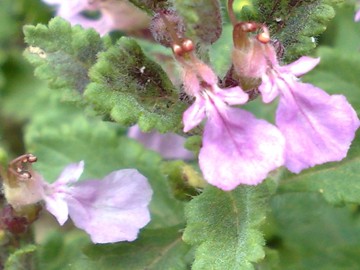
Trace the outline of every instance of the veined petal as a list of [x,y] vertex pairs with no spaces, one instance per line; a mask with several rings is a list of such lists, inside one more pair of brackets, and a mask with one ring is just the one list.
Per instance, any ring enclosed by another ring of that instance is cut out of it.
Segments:
[[296,82],[280,100],[278,109],[276,115],[276,124],[285,136],[286,142],[286,158],[285,165],[291,172],[298,173],[304,169],[315,165],[333,161],[339,161],[345,157],[359,125],[359,120],[354,110],[343,95],[329,95],[322,90],[310,84]]
[[216,96],[217,96],[225,102],[230,105],[240,105],[244,104],[248,101],[249,97],[239,86],[234,87],[225,89],[221,89],[217,87],[216,92],[215,90]]
[[113,172],[100,181],[96,180],[85,181],[78,183],[73,186],[67,199],[69,210],[69,214],[75,225],[88,233],[94,243],[108,243],[122,241],[132,241],[136,239],[139,229],[145,226],[150,220],[148,205],[151,199],[152,191],[147,179],[136,170],[132,169],[126,169]]
[[276,78],[275,78],[274,74],[269,74],[271,75],[264,74],[262,77],[262,82],[260,86],[259,85],[259,90],[261,94],[263,102],[265,103],[269,103],[273,101],[279,94],[279,92]]
[[68,206],[66,201],[65,200],[65,194],[61,193],[55,193],[47,195],[43,198],[46,204],[46,208],[51,214],[55,216],[60,225],[62,225],[67,221],[68,217]]
[[284,148],[285,142],[283,136],[277,128],[263,120],[258,120],[250,113],[240,109],[234,108],[229,108],[219,111],[216,106],[209,113],[208,121],[205,126],[203,137],[203,144],[199,156],[199,163],[205,179],[211,184],[216,186],[224,190],[231,190],[241,184],[254,185],[258,184],[264,180],[269,172],[284,164]]
[[296,76],[297,77],[299,77],[305,74],[310,71],[316,66],[319,64],[320,60],[320,58],[313,58],[305,56],[304,56],[288,65],[281,67],[281,69],[285,69],[290,73]]
[[62,172],[56,181],[51,185],[56,186],[68,185],[78,181],[78,180],[83,172],[84,168],[84,161],[80,161],[79,163],[73,163],[68,165]]
[[195,102],[184,112],[183,116],[184,132],[187,132],[195,127],[201,123],[201,122],[205,117],[205,101],[202,97],[198,96],[197,95]]

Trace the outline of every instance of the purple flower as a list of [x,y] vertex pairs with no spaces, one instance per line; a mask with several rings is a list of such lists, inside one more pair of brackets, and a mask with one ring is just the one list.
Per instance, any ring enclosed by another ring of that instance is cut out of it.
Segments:
[[151,199],[152,191],[147,179],[135,169],[126,169],[112,172],[101,180],[88,180],[76,183],[82,172],[84,163],[82,162],[76,164],[71,164],[66,167],[55,183],[51,184],[44,183],[44,187],[45,193],[44,198],[47,210],[55,216],[60,224],[63,226],[69,215],[76,226],[86,231],[91,236],[93,243],[108,243],[122,241],[132,241],[136,239],[140,228],[144,227],[150,220],[148,205]]
[[356,22],[360,21],[360,8],[356,13],[354,19]]
[[285,156],[286,154],[285,166],[291,171],[297,173],[304,169],[323,163],[342,160],[346,156],[351,143],[359,126],[359,120],[354,110],[343,95],[329,95],[321,89],[307,83],[300,82],[297,77],[306,73],[316,66],[320,60],[307,57],[302,57],[298,60],[286,66],[280,66],[277,61],[273,47],[269,44],[265,44],[265,56],[268,60],[268,64],[262,76],[262,83],[259,88],[264,102],[267,103],[280,96],[279,104],[276,114],[276,124],[284,135],[286,140],[286,145]]
[[[94,243],[109,243],[121,241],[132,241],[136,239],[140,228],[144,227],[150,220],[148,206],[152,196],[152,190],[145,177],[134,169],[127,169],[114,171],[101,180],[88,180],[77,182],[84,169],[84,162],[69,164],[54,183],[50,184],[44,181],[42,176],[31,170],[24,169],[22,162],[29,163],[33,155],[24,155],[22,161],[14,163],[18,169],[10,172],[16,177],[6,181],[4,185],[6,198],[16,211],[21,211],[23,207],[44,200],[46,209],[55,216],[60,225],[64,224],[70,216],[76,226],[88,233]],[[15,183],[12,179],[17,179]]]
[[[150,18],[142,11],[126,1],[103,1],[95,0],[91,1],[87,0],[44,0],[42,1],[48,4],[57,6],[57,15],[67,20],[73,25],[80,25],[85,28],[94,28],[100,35],[104,35],[114,30],[120,30],[128,32],[135,31],[147,28]],[[86,11],[95,11],[100,12],[100,18],[95,19],[87,17],[84,13]]]
[[145,133],[141,131],[137,125],[135,125],[129,129],[128,133],[128,137],[135,139],[141,143],[147,148],[157,152],[165,159],[193,159],[194,157],[192,153],[184,148],[184,144],[186,140],[185,138],[179,135],[172,133],[161,134],[155,131],[149,133]]
[[87,0],[44,0],[42,1],[50,5],[57,5],[57,15],[67,20],[73,25],[80,25],[85,28],[94,28],[100,35],[104,35],[108,33],[114,29],[114,25],[112,17],[107,14],[102,16],[98,19],[92,19],[88,18],[81,13],[87,11],[96,11],[100,9],[99,5],[96,1],[92,2]]
[[285,143],[282,135],[276,127],[263,120],[258,120],[250,113],[237,108],[232,108],[227,105],[245,104],[249,96],[238,87],[227,89],[220,89],[217,85],[217,78],[210,68],[198,60],[191,66],[185,66],[184,83],[187,93],[195,96],[196,100],[185,112],[183,116],[184,129],[185,133],[200,124],[204,118],[207,118],[204,129],[202,147],[199,154],[199,164],[205,179],[211,184],[225,190],[232,190],[240,184],[255,185],[263,181],[269,172],[283,164],[284,160],[283,152]]

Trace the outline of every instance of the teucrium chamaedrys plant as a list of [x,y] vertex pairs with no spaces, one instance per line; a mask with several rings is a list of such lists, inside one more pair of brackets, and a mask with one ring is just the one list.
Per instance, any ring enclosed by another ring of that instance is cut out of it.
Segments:
[[[12,115],[19,117],[24,135],[25,150],[32,153],[15,158],[2,173],[5,198],[0,215],[0,229],[8,241],[1,241],[0,261],[5,258],[8,269],[19,263],[30,269],[30,257],[35,258],[38,268],[59,269],[67,264],[80,269],[157,269],[312,269],[331,266],[335,269],[350,269],[355,263],[360,246],[355,240],[360,227],[357,208],[347,204],[359,204],[359,143],[355,136],[360,123],[357,115],[360,83],[356,78],[360,56],[354,45],[347,47],[344,39],[350,36],[353,44],[360,41],[354,20],[354,6],[343,6],[335,20],[338,29],[321,36],[336,13],[335,8],[340,0],[283,1],[155,0],[60,1],[54,0],[30,0],[54,12],[56,16],[47,25],[25,26],[24,31],[27,46],[24,55],[35,68],[35,75],[46,83],[37,82],[32,91],[14,90],[17,80],[25,85],[34,80],[27,69],[21,75],[7,76],[6,69],[16,65],[11,62],[4,65],[4,76],[10,82],[2,93],[0,120]],[[25,232],[41,215],[41,208],[48,210],[62,226],[69,217],[74,225],[87,233],[54,233],[36,247]],[[20,243],[20,250],[13,252],[14,243]],[[342,209],[334,209],[332,204],[345,205]],[[9,150],[9,156],[20,155]],[[84,179],[80,178],[85,163]],[[0,127],[0,136],[7,137]],[[316,263],[326,257],[328,262]],[[323,224],[335,229],[327,230]]]

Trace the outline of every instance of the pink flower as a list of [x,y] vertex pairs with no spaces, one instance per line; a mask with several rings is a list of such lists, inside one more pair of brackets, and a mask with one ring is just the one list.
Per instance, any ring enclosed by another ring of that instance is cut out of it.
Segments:
[[264,180],[269,172],[282,165],[284,161],[283,153],[285,141],[283,137],[277,128],[263,120],[258,120],[250,113],[237,108],[232,108],[227,105],[245,104],[249,96],[238,87],[227,89],[220,89],[217,85],[217,78],[211,69],[197,59],[193,59],[192,65],[184,65],[184,83],[187,93],[195,96],[196,100],[185,112],[183,116],[184,129],[185,133],[200,124],[204,118],[207,118],[204,129],[202,148],[199,154],[199,164],[205,179],[211,184],[225,190],[231,190],[241,184],[254,185],[258,184]]
[[50,5],[57,5],[57,15],[69,21],[73,25],[80,25],[85,28],[94,28],[100,35],[104,35],[108,33],[114,29],[113,19],[107,15],[103,15],[98,19],[92,19],[88,18],[81,13],[87,11],[95,11],[99,10],[99,4],[95,1],[92,2],[88,0],[44,0],[42,1]]
[[[150,21],[150,18],[142,11],[126,1],[120,1],[78,0],[44,0],[42,1],[48,4],[57,6],[57,15],[67,20],[73,25],[80,25],[85,28],[93,28],[102,36],[114,30],[131,31],[135,31],[147,28]],[[96,11],[100,12],[100,18],[96,19],[89,18],[82,13],[86,11]]]
[[[26,177],[15,184],[5,183],[5,195],[8,202],[17,212],[24,206],[44,200],[46,208],[49,212],[55,216],[61,226],[64,224],[70,216],[76,227],[82,229],[88,233],[94,243],[109,243],[121,241],[132,241],[136,239],[140,228],[144,227],[150,220],[148,205],[151,199],[152,194],[152,190],[145,177],[134,169],[127,169],[115,171],[111,173],[101,180],[88,180],[77,182],[83,171],[84,162],[68,165],[54,183],[50,184],[44,181],[40,174],[32,171],[22,171]],[[16,177],[24,178],[21,175]]]
[[298,60],[286,66],[280,66],[277,61],[273,47],[269,44],[264,44],[264,57],[269,61],[262,75],[262,83],[259,88],[264,102],[267,103],[280,96],[279,105],[276,114],[276,124],[284,135],[286,140],[286,145],[285,156],[286,154],[285,166],[291,171],[297,173],[304,169],[323,163],[342,160],[346,156],[351,143],[359,126],[359,120],[354,110],[343,95],[329,95],[321,89],[309,84],[299,82],[298,77],[308,72],[319,63],[319,59],[315,59],[308,57],[302,57]]
[[147,148],[157,152],[165,159],[193,159],[194,157],[192,153],[184,148],[184,144],[186,140],[185,138],[179,135],[172,133],[161,134],[155,131],[149,133],[145,133],[141,131],[137,125],[135,125],[129,129],[128,133],[128,137],[135,139],[141,143]]
[[360,8],[356,13],[354,19],[356,22],[360,21]]

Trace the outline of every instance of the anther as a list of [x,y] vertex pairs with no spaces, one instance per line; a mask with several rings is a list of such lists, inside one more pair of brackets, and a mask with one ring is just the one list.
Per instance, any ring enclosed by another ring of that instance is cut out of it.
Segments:
[[31,154],[29,154],[28,158],[28,162],[33,163],[37,161],[37,157]]
[[257,38],[260,42],[265,44],[269,42],[270,41],[270,37],[268,33],[260,33],[257,37]]
[[172,49],[175,55],[180,56],[181,56],[184,52],[183,48],[179,45],[178,44],[174,44],[173,46],[172,44]]
[[32,177],[30,173],[27,171],[23,171],[18,174],[23,178],[31,179],[30,178]]
[[185,52],[189,52],[193,51],[194,47],[194,46],[193,42],[189,39],[185,39],[182,43],[182,46],[181,46],[184,51]]

